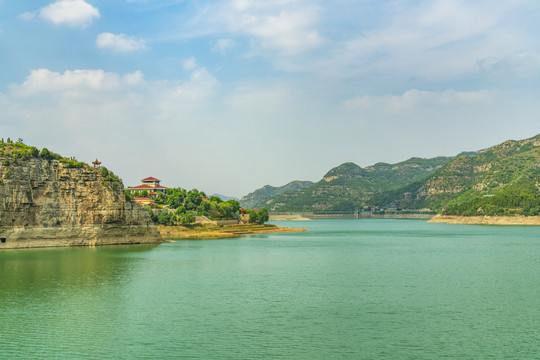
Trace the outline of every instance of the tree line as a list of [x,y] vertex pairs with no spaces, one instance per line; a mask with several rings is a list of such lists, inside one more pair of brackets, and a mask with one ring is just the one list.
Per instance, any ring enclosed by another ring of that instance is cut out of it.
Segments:
[[[174,223],[179,223],[183,225],[188,225],[195,222],[195,216],[205,216],[212,220],[230,220],[235,219],[243,212],[250,214],[250,223],[264,224],[269,218],[268,210],[264,208],[257,211],[249,209],[246,210],[242,209],[238,201],[234,200],[223,201],[222,199],[216,196],[212,196],[208,197],[204,192],[194,189],[188,191],[182,188],[168,188],[163,192],[159,192],[153,199],[158,208],[163,208],[157,215],[152,208],[148,206],[146,208],[154,222],[165,225],[170,225]],[[126,189],[126,197],[129,201],[134,197],[146,197],[149,195],[147,190],[139,191],[135,191],[132,196]]]

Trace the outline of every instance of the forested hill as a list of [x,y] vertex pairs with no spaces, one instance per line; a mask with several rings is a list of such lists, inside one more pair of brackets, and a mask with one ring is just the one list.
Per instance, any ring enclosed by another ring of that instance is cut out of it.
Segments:
[[412,184],[399,190],[380,195],[374,200],[379,203],[395,202],[399,207],[410,209],[429,208],[439,212],[455,215],[540,215],[540,135],[531,138],[518,141],[510,140],[490,148],[474,156],[460,156],[447,164],[424,180]]
[[345,163],[332,169],[318,182],[310,186],[295,190],[284,192],[267,200],[265,206],[272,211],[331,211],[354,210],[367,203],[376,194],[398,189],[426,177],[454,158],[450,157],[437,157],[430,159],[414,158],[395,164],[379,163],[363,168],[353,163]]
[[267,207],[267,202],[274,197],[281,194],[289,191],[293,191],[307,187],[313,185],[314,183],[310,181],[293,181],[281,187],[275,187],[267,185],[243,197],[240,201],[241,205],[246,208],[260,208]]

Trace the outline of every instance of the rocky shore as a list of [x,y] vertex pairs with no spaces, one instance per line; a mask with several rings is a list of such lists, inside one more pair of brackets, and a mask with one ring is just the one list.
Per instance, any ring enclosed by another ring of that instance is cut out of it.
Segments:
[[427,221],[430,222],[438,223],[461,224],[491,225],[540,225],[540,216],[467,216],[438,215]]

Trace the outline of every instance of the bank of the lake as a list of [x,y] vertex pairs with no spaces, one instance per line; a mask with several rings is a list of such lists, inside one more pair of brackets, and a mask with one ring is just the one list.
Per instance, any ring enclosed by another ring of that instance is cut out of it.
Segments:
[[460,224],[483,225],[540,225],[540,216],[524,216],[520,215],[512,216],[462,216],[442,215],[438,215],[427,221],[434,223]]
[[314,213],[297,213],[292,212],[288,213],[270,213],[269,217],[270,221],[303,221],[307,220],[324,219],[328,220],[333,219],[423,219],[427,220],[433,218],[436,214],[416,213],[403,213],[399,212],[382,214],[365,213],[357,214],[354,212],[332,213],[325,214],[325,213],[320,214]]
[[241,224],[237,225],[226,225],[222,226],[208,225],[176,226],[167,226],[161,225],[157,227],[163,239],[167,240],[186,239],[208,239],[231,238],[238,237],[243,235],[264,234],[280,233],[301,232],[306,231],[306,227],[282,227],[272,224]]

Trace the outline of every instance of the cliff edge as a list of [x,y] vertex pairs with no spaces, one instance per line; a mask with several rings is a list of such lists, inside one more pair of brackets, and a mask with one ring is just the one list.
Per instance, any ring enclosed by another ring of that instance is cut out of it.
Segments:
[[139,206],[126,200],[121,180],[105,168],[101,167],[95,168],[72,159],[66,159],[45,149],[40,152],[36,148],[19,143],[2,142],[0,144],[0,249],[61,246],[154,243],[161,242],[160,236],[146,211]]

